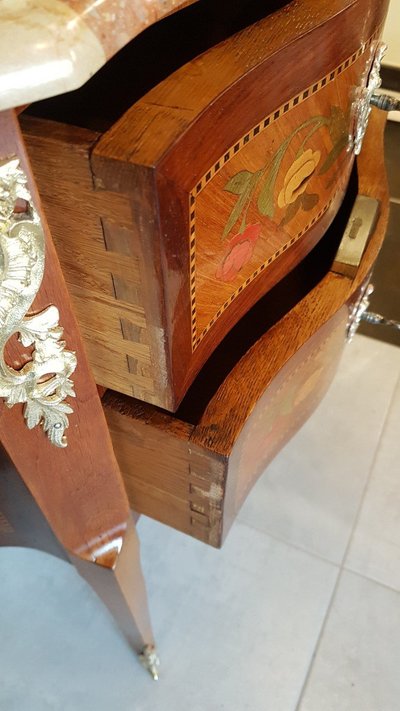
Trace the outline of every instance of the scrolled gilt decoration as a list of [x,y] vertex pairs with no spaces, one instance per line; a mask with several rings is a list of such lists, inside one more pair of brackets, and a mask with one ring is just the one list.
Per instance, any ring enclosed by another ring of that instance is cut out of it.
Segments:
[[371,54],[367,63],[366,71],[367,73],[367,81],[366,86],[357,87],[352,107],[353,123],[353,129],[350,142],[356,156],[360,154],[365,133],[367,128],[369,116],[371,111],[371,101],[376,91],[381,85],[380,71],[382,60],[387,50],[387,45],[382,42],[375,42],[371,47]]
[[[29,430],[41,424],[51,443],[58,447],[67,446],[65,431],[68,426],[68,415],[74,411],[64,400],[69,396],[75,397],[71,376],[77,365],[75,354],[65,349],[65,342],[61,340],[63,330],[59,324],[59,310],[52,304],[38,314],[26,315],[39,290],[43,278],[45,263],[45,240],[40,219],[33,205],[25,174],[20,167],[18,157],[0,161],[0,396],[10,408],[19,403],[24,403],[24,417]],[[31,360],[18,370],[5,362],[4,351],[8,341],[14,334],[25,348],[32,348]]]

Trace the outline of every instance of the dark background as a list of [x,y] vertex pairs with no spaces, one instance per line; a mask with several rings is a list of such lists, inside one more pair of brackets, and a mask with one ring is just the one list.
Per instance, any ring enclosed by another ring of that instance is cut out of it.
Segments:
[[[374,270],[372,281],[376,290],[370,299],[370,311],[378,312],[386,317],[400,321],[400,123],[388,120],[385,135],[385,156],[390,192],[390,216],[388,228],[384,243]],[[400,330],[382,326],[378,326],[362,323],[358,332],[368,336],[400,346]],[[400,71],[384,68],[382,72],[383,84],[388,91],[393,90],[400,91]]]

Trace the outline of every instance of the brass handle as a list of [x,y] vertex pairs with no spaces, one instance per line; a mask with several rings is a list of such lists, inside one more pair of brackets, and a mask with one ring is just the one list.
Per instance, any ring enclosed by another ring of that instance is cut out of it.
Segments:
[[[63,330],[59,325],[59,311],[53,304],[41,312],[31,316],[27,314],[41,286],[45,265],[45,239],[40,219],[34,207],[28,188],[26,175],[20,167],[18,158],[14,157],[0,163],[0,396],[8,407],[24,402],[24,418],[29,429],[41,424],[52,444],[64,448],[67,443],[64,433],[68,425],[68,415],[73,411],[70,405],[64,402],[67,396],[74,396],[73,384],[70,378],[77,365],[75,354],[65,349],[65,344],[61,339]],[[6,363],[4,353],[7,342],[14,334],[18,334],[18,339],[24,347],[33,347],[31,360],[18,370]]]

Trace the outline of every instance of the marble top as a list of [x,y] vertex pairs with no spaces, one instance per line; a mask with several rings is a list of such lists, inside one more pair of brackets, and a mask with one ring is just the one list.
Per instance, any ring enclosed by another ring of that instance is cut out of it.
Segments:
[[148,26],[170,13],[196,0],[0,0],[0,110],[11,108],[76,89],[89,79],[105,62],[128,42]]

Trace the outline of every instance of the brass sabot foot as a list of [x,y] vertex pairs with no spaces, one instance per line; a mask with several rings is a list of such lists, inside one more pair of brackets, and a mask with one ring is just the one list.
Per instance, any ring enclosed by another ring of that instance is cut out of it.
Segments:
[[148,670],[154,680],[156,681],[159,679],[158,672],[160,661],[156,649],[153,645],[146,645],[142,651],[139,655],[139,658],[144,667]]

